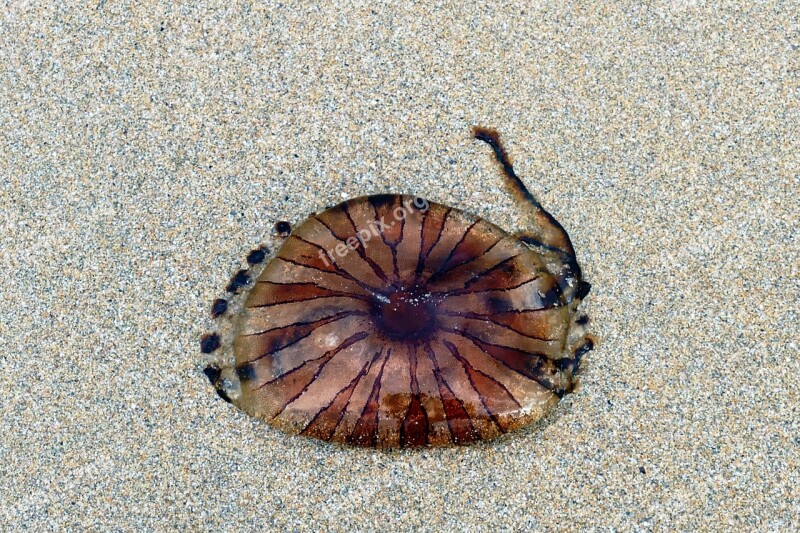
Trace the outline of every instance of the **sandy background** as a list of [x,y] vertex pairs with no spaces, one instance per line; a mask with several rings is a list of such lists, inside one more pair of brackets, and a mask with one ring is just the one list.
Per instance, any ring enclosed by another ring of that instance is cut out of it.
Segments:
[[[791,529],[800,527],[800,358],[798,354],[800,137],[800,19],[796,4],[768,1],[749,7],[692,0],[591,7],[554,2],[519,4],[318,5],[314,2],[100,2],[87,5],[7,1],[0,15],[0,271],[0,420],[0,524],[7,527],[141,530],[145,528],[330,530],[569,529],[590,524],[622,529]],[[204,378],[197,340],[209,326],[208,308],[254,245],[272,241],[272,225],[279,219],[294,221],[342,198],[385,191],[411,192],[475,212],[511,230],[522,224],[485,146],[468,138],[473,123],[500,128],[521,177],[570,233],[593,291],[585,305],[602,344],[592,355],[581,389],[543,423],[495,443],[455,449],[391,452],[346,449],[282,435],[219,400]]]

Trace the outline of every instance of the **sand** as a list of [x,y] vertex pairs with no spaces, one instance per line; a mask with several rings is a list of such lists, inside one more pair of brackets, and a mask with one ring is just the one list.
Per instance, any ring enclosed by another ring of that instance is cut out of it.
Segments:
[[[800,185],[800,14],[788,3],[769,1],[750,6],[694,0],[585,7],[557,2],[517,4],[320,5],[314,2],[100,2],[93,5],[11,1],[0,18],[0,336],[0,418],[0,523],[6,529],[420,530],[565,530],[589,526],[625,530],[787,530],[800,528],[800,362],[797,330],[800,289],[800,251],[797,201]],[[386,191],[411,193],[469,210],[514,231],[526,223],[504,189],[486,146],[469,138],[474,123],[500,128],[520,176],[570,233],[593,291],[584,304],[601,343],[589,360],[581,387],[541,423],[495,442],[462,448],[391,451],[348,449],[283,435],[218,399],[205,379],[198,340],[211,325],[207,310],[251,249],[262,242],[274,247],[276,220],[296,221],[343,198]]]

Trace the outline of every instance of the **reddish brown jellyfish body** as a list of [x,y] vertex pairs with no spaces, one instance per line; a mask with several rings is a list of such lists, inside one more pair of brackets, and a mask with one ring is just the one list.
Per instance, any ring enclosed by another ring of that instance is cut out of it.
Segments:
[[[463,444],[493,438],[542,418],[566,394],[574,390],[583,356],[594,345],[583,329],[588,319],[577,310],[590,285],[583,281],[570,239],[559,223],[542,208],[517,177],[495,131],[475,127],[474,136],[492,146],[509,186],[531,215],[531,228],[514,236],[487,221],[463,211],[410,195],[377,195],[354,198],[308,218],[294,228],[272,258],[257,272],[238,272],[228,287],[233,294],[248,289],[230,320],[228,366],[211,365],[205,372],[221,396],[246,412],[288,432],[346,444],[381,447]],[[203,352],[213,352],[226,342],[214,333],[203,338]],[[217,300],[212,312],[227,312]]]

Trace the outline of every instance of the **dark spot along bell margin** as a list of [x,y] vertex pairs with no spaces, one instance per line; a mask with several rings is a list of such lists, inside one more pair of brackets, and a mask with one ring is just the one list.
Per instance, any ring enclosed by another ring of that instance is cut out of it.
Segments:
[[247,271],[243,269],[237,272],[233,277],[227,286],[226,291],[230,293],[238,293],[239,290],[250,282],[250,277]]
[[228,307],[228,301],[224,299],[220,298],[215,300],[212,304],[211,310],[211,314],[212,318],[217,318],[226,312]]
[[278,233],[280,237],[288,237],[291,232],[291,226],[288,222],[284,221],[280,221],[276,223],[275,228]]

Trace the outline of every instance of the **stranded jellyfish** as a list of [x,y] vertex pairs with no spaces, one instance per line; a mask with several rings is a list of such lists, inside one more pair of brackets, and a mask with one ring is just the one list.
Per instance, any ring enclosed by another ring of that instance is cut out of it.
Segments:
[[410,195],[384,194],[354,198],[306,219],[293,229],[283,221],[275,227],[286,239],[271,259],[263,246],[248,255],[249,268],[238,272],[226,288],[231,297],[214,301],[211,315],[227,320],[228,328],[205,336],[200,344],[203,353],[220,352],[224,356],[204,370],[220,396],[244,411],[290,433],[359,446],[392,447],[462,444],[492,438],[538,420],[575,387],[583,355],[594,346],[584,327],[589,320],[577,308],[591,287],[583,278],[567,231],[536,201],[515,173],[495,130],[474,128],[474,137],[490,145],[502,169],[505,181],[530,217],[530,229],[512,236],[488,221],[457,209]]

